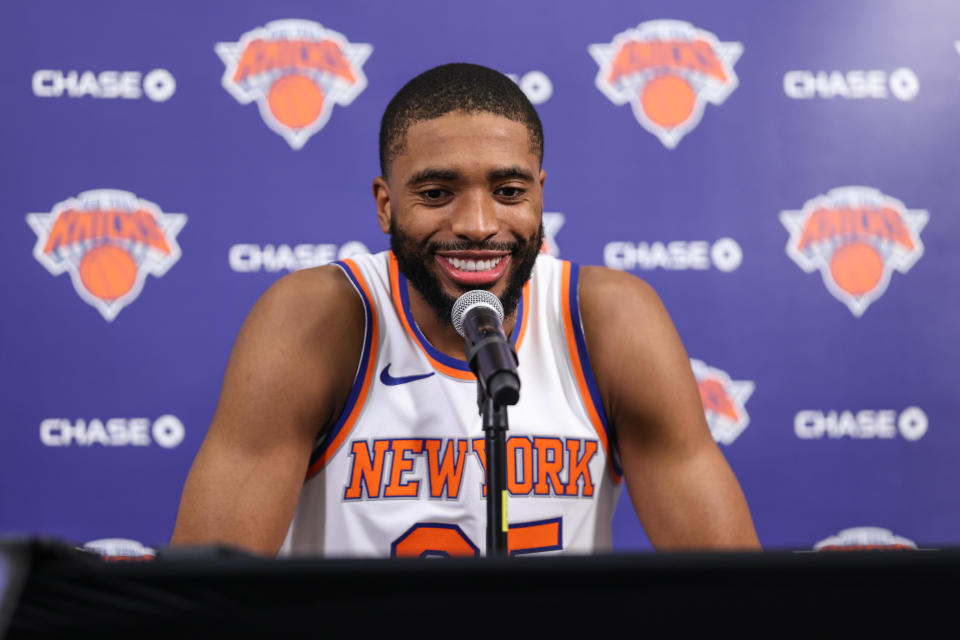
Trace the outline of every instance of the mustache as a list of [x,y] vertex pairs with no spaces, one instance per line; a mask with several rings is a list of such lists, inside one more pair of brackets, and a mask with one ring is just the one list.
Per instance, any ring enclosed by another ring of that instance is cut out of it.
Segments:
[[515,253],[521,248],[521,244],[517,242],[508,242],[486,241],[478,243],[467,240],[459,240],[461,241],[443,242],[432,242],[427,246],[427,250],[431,253],[443,251],[500,251],[504,252]]

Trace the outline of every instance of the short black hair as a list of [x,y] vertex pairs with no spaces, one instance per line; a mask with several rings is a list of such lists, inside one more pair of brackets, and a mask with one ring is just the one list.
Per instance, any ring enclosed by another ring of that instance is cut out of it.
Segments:
[[382,176],[387,177],[389,163],[402,152],[409,127],[416,123],[437,118],[451,112],[490,113],[502,116],[525,125],[528,131],[531,149],[542,165],[543,155],[543,134],[541,121],[533,105],[515,82],[502,73],[480,65],[465,63],[453,63],[436,67],[418,75],[401,88],[387,106],[382,117],[379,138],[379,156]]

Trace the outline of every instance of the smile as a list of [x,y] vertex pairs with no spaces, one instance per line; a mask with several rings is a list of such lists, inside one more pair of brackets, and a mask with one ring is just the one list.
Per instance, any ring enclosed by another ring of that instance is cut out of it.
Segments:
[[499,264],[503,257],[502,256],[494,259],[484,260],[465,260],[453,257],[447,258],[455,269],[462,271],[488,271],[494,268]]
[[447,255],[435,255],[436,259],[440,266],[443,273],[456,285],[462,287],[488,286],[498,281],[505,272],[511,260],[510,254],[486,257],[462,255],[461,256]]

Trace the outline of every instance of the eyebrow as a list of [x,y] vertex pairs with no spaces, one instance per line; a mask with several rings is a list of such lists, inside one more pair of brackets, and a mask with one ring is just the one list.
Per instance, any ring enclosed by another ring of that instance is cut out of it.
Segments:
[[460,179],[460,174],[453,170],[448,169],[432,168],[428,167],[417,172],[407,181],[407,185],[410,186],[422,183],[436,180],[441,181],[454,181]]
[[[432,181],[442,181],[451,182],[461,179],[461,175],[457,170],[432,167],[427,167],[413,174],[407,182],[408,187]],[[534,182],[533,174],[518,166],[510,166],[491,170],[487,173],[488,182],[517,179],[529,182]]]
[[487,175],[488,181],[493,182],[502,180],[517,179],[529,182],[533,182],[534,178],[531,173],[518,166],[509,167],[491,170]]

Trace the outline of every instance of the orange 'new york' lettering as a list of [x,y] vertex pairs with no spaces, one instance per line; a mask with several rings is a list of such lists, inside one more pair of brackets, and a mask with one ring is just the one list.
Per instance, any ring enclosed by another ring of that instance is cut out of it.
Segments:
[[583,477],[583,490],[581,496],[592,496],[594,492],[594,486],[588,465],[590,460],[595,454],[597,450],[597,443],[593,441],[585,441],[583,454],[578,457],[581,442],[575,439],[571,439],[566,441],[566,446],[569,453],[570,468],[566,488],[566,495],[578,496],[579,486],[579,479]]
[[414,460],[408,458],[406,454],[420,454],[423,449],[423,439],[395,439],[391,441],[392,463],[390,478],[390,482],[384,491],[384,497],[388,498],[399,497],[416,497],[419,492],[419,480],[403,481],[403,474],[412,470],[414,465]]
[[487,494],[486,475],[486,466],[485,443],[485,438],[476,438],[471,441],[472,449],[477,455],[483,471],[484,481],[482,488],[482,494],[485,498]]
[[448,498],[457,499],[459,495],[467,451],[468,443],[466,439],[449,440],[441,458],[439,453],[443,441],[439,439],[428,439],[423,443],[427,453],[427,464],[429,477],[430,497],[435,498],[441,498],[445,493]]
[[[534,493],[540,495],[550,494],[552,486],[553,493],[560,495],[564,494],[564,486],[559,477],[564,465],[564,451],[562,441],[558,438],[544,438],[536,437],[534,441],[534,447],[537,453],[537,482],[534,488]],[[547,455],[552,452],[552,458]]]
[[[508,464],[507,487],[512,495],[527,495],[533,490],[533,462],[532,443],[527,437],[511,437],[508,441],[506,447]],[[519,453],[520,463],[517,462]],[[518,476],[523,477],[518,481]]]
[[352,461],[350,477],[350,483],[345,491],[344,499],[358,499],[363,497],[363,487],[366,487],[367,496],[371,498],[378,498],[382,481],[383,468],[385,453],[390,443],[386,440],[374,441],[374,452],[372,458],[366,441],[354,441],[351,445],[351,451]]

